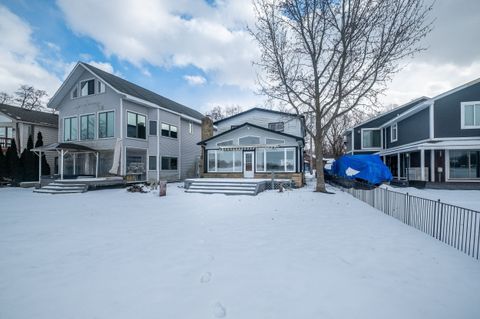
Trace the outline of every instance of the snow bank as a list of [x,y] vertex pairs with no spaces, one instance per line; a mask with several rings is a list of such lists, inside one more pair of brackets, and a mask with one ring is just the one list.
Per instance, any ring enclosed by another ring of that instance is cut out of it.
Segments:
[[255,196],[238,196],[187,194],[173,184],[169,184],[166,197],[159,198],[156,192],[146,194],[128,193],[122,189],[95,191],[82,194],[60,195],[36,194],[24,189],[0,189],[0,318],[79,318],[156,318],[370,318],[480,318],[480,263],[448,246],[377,211],[347,194],[339,192],[335,195],[317,194],[306,188],[282,193],[268,191]]

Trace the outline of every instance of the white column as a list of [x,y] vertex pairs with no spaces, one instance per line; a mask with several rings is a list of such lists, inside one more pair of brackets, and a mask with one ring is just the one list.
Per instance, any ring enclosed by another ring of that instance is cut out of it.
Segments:
[[435,152],[432,148],[432,150],[430,150],[430,180],[431,182],[435,182]]
[[98,178],[98,174],[99,158],[99,154],[97,151],[96,156],[96,174],[95,172],[96,178]]
[[76,153],[72,153],[73,157],[73,174],[76,175],[76,159],[77,155]]
[[382,156],[383,160],[383,163],[386,164],[386,156]]
[[64,151],[62,148],[61,153],[60,170],[60,179],[63,180],[64,168]]
[[39,183],[41,183],[42,167],[42,155],[40,150],[38,154],[39,158]]
[[400,157],[400,153],[397,153],[397,177],[400,181],[401,173],[401,168]]
[[421,180],[424,181],[425,181],[425,150],[423,149],[421,149],[420,153],[420,157],[421,175]]

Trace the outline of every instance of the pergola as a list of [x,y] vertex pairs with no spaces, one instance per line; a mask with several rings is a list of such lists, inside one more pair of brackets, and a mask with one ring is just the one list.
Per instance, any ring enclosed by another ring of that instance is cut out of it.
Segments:
[[75,166],[76,155],[79,154],[93,153],[96,157],[96,163],[95,176],[98,177],[99,152],[93,149],[86,146],[72,143],[55,143],[35,148],[30,151],[34,152],[39,158],[39,183],[41,180],[41,176],[42,164],[41,166],[42,153],[49,153],[53,152],[58,154],[60,158],[60,179],[63,180],[64,174],[64,159],[65,155],[69,154],[73,154],[74,166],[73,164],[74,174],[75,174]]

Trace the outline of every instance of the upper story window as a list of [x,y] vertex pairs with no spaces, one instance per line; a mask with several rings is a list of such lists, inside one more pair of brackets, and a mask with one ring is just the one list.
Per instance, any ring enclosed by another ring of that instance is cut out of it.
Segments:
[[109,111],[107,112],[103,112],[99,113],[98,118],[98,137],[101,138],[105,138],[114,137],[114,111]]
[[239,145],[251,145],[260,144],[260,138],[256,136],[247,136],[239,138]]
[[73,141],[78,139],[78,122],[77,117],[72,117],[68,118],[64,118],[64,141]]
[[71,94],[71,98],[74,99],[80,97],[96,94],[104,93],[106,89],[106,86],[104,82],[98,80],[92,79],[88,79],[90,80],[85,80],[81,81],[72,89]]
[[381,133],[380,129],[362,129],[362,149],[377,148],[381,148]]
[[461,105],[461,128],[464,129],[475,129],[480,128],[480,101],[477,101],[473,102],[462,102]]
[[284,122],[274,122],[272,123],[268,123],[268,128],[275,131],[282,132],[284,131]]
[[146,116],[139,114],[131,112],[127,112],[127,137],[143,139],[146,139]]
[[391,142],[396,142],[398,139],[398,127],[397,122],[390,127],[390,133],[391,139],[390,137]]
[[0,127],[0,148],[7,148],[11,146],[11,140],[14,139],[15,133],[15,129],[11,127]]
[[84,115],[80,116],[80,140],[91,140],[95,138],[95,131],[94,133],[95,127],[95,117],[94,113],[89,115]]
[[91,95],[95,94],[95,80],[93,79],[89,80],[81,81],[80,84],[80,95],[83,96]]
[[162,123],[161,130],[161,135],[165,137],[177,138],[178,133],[178,129],[177,126],[172,125],[164,123]]

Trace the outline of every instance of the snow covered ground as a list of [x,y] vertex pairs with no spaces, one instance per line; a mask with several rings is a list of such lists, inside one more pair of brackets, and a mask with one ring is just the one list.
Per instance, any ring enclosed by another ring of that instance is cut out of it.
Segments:
[[0,318],[30,319],[55,318],[156,318],[290,318],[480,318],[480,263],[448,246],[377,211],[347,194],[335,190],[335,195],[313,193],[307,188],[281,193],[269,191],[254,197],[242,196],[187,194],[173,184],[168,184],[168,197],[160,198],[152,194],[127,193],[124,189],[94,191],[82,194],[60,195],[35,194],[25,189],[0,188]]
[[440,199],[442,202],[466,208],[478,211],[480,211],[480,190],[453,190],[431,189],[419,189],[411,187],[403,187],[381,186],[398,192],[407,193],[407,192],[411,195],[425,198],[429,199],[436,200]]

